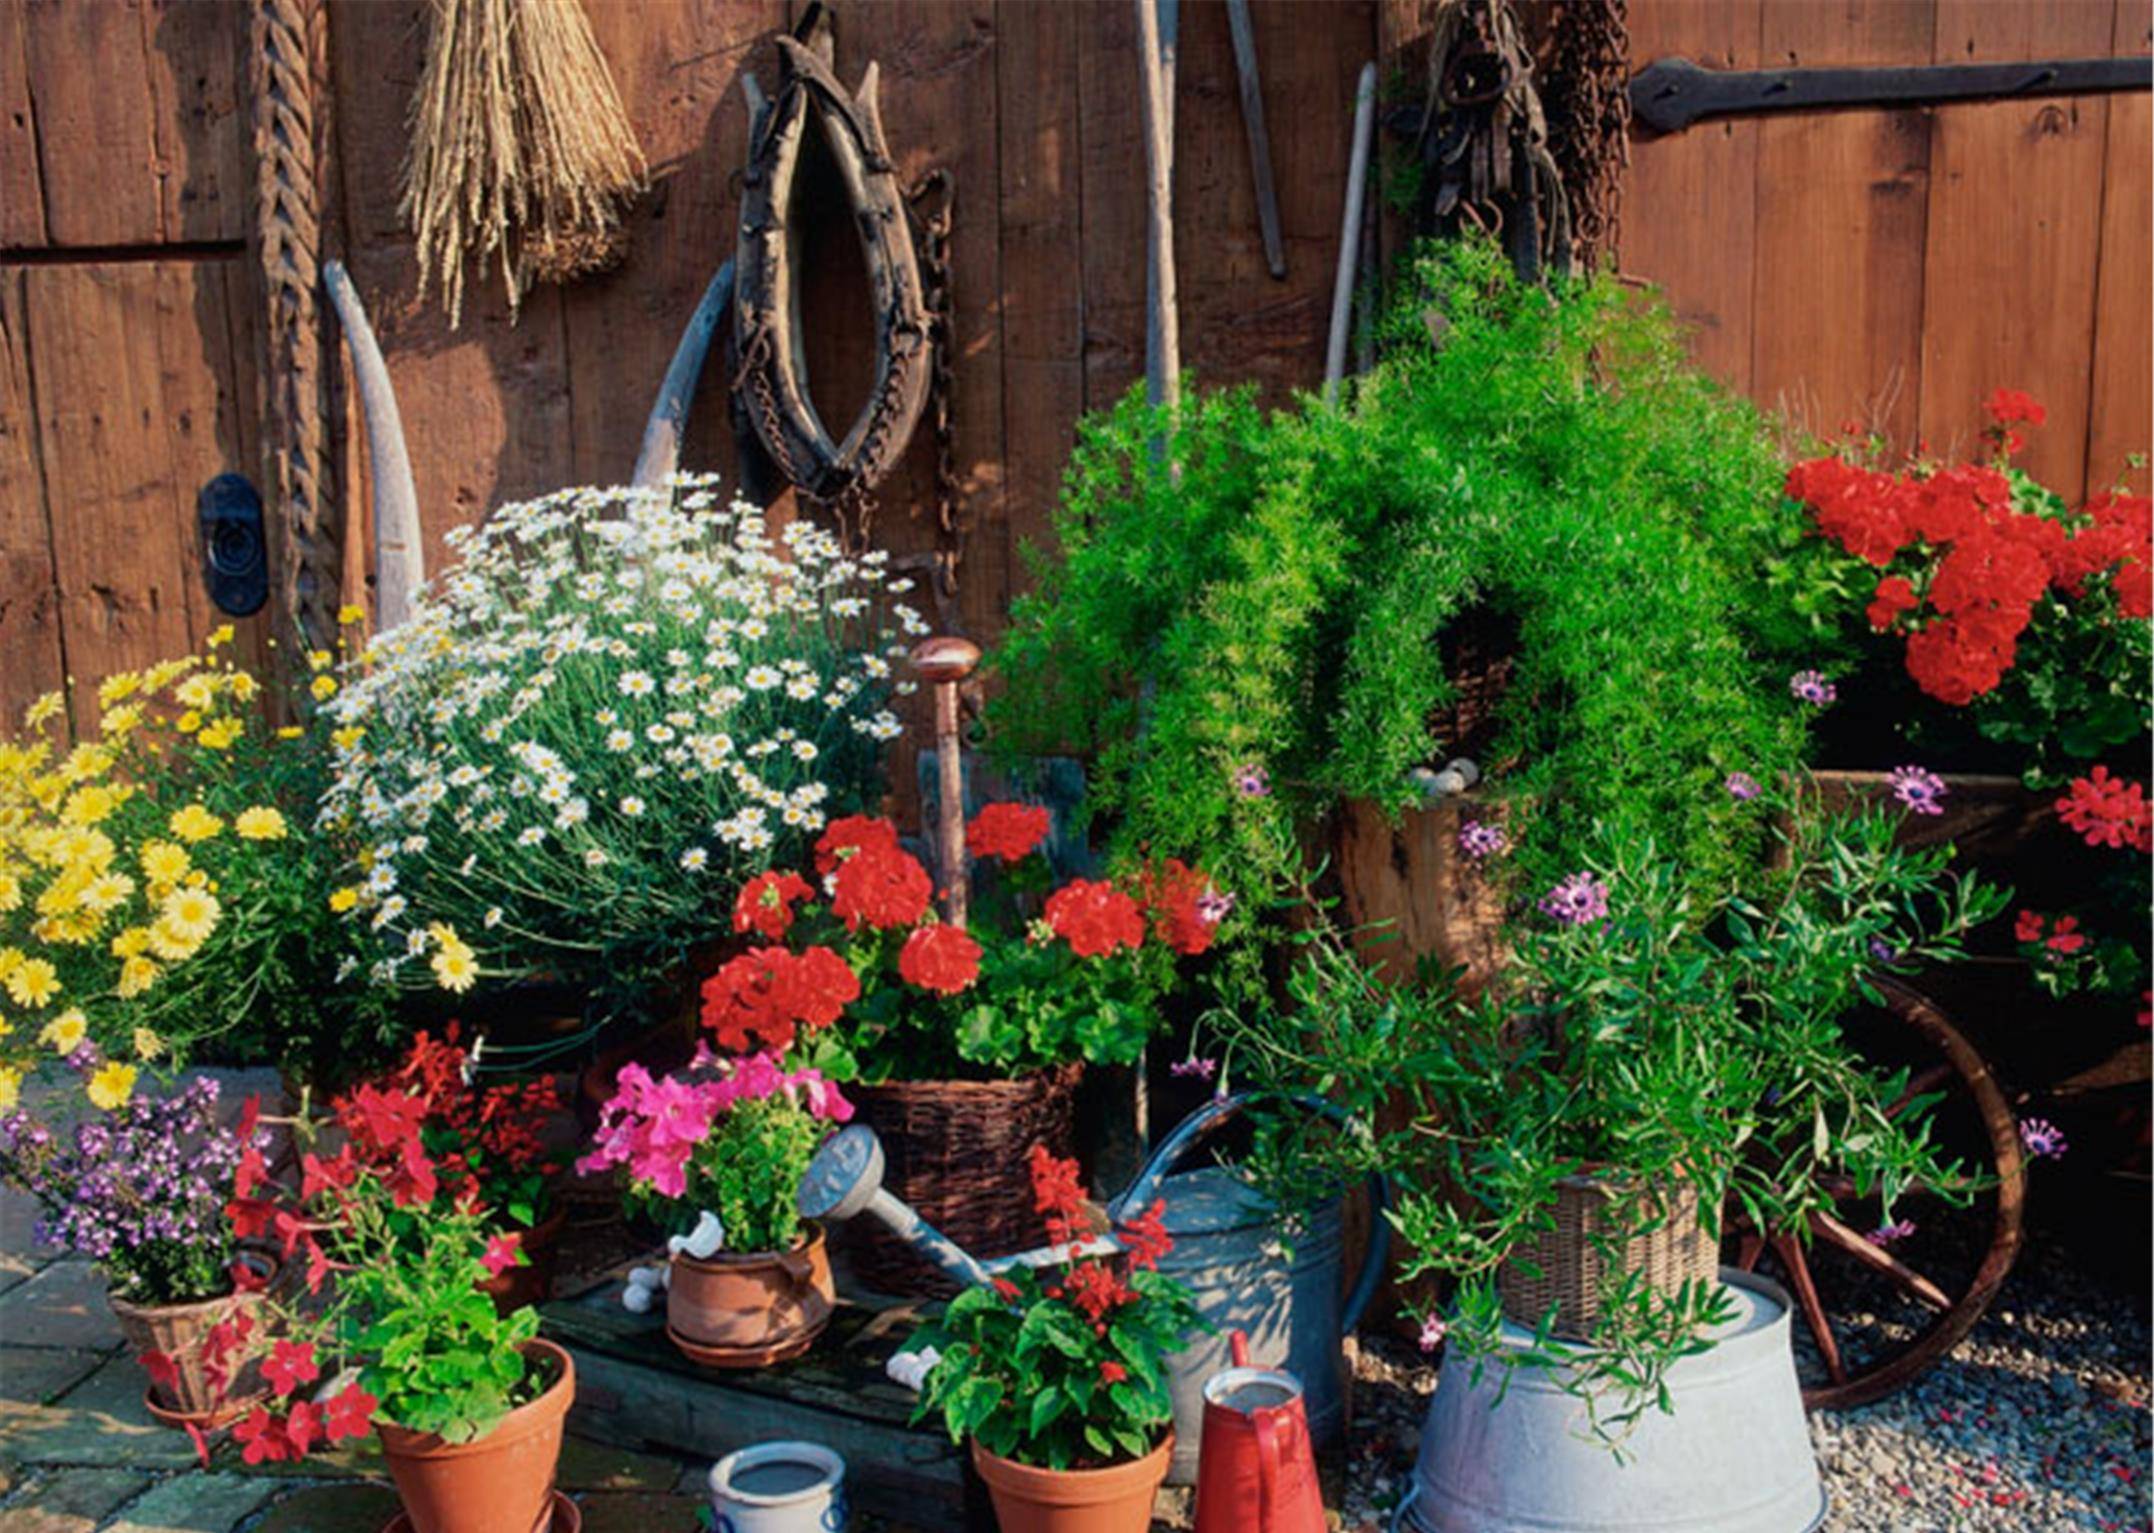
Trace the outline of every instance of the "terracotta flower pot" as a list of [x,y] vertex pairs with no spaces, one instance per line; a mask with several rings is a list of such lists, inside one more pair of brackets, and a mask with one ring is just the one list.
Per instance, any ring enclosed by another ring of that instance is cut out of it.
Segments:
[[702,1365],[724,1368],[753,1368],[796,1357],[807,1350],[829,1321],[834,1305],[834,1288],[823,1230],[811,1223],[791,1251],[780,1254],[720,1252],[707,1259],[674,1254],[667,1301],[668,1335],[683,1353]]
[[[256,1374],[245,1375],[221,1396],[206,1377],[200,1344],[210,1329],[235,1311],[258,1311],[265,1296],[259,1292],[232,1293],[184,1304],[145,1306],[111,1295],[107,1302],[133,1355],[154,1351],[171,1358],[178,1374],[175,1386],[152,1384],[145,1398],[155,1418],[175,1428],[189,1422],[206,1427],[223,1425],[244,1414],[269,1393]],[[269,1258],[248,1256],[274,1280],[276,1265]]]
[[480,1284],[481,1290],[492,1297],[501,1315],[551,1299],[560,1243],[567,1224],[567,1205],[561,1202],[547,1218],[522,1233],[520,1244],[526,1263],[503,1271]]
[[1143,1533],[1150,1523],[1155,1495],[1166,1476],[1175,1438],[1170,1431],[1158,1447],[1141,1459],[1100,1469],[1059,1471],[1024,1465],[987,1452],[975,1441],[972,1446],[973,1463],[988,1487],[1001,1533]]
[[525,1358],[554,1374],[542,1396],[510,1412],[489,1433],[469,1443],[448,1443],[435,1434],[413,1432],[384,1423],[377,1426],[385,1460],[414,1533],[544,1533],[554,1515],[553,1482],[568,1411],[575,1394],[574,1366],[569,1354],[551,1342],[536,1338],[523,1346]]

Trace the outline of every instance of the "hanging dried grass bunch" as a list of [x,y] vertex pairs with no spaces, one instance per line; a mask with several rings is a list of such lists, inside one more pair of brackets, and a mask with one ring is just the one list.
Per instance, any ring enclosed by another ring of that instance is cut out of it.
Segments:
[[459,323],[467,261],[499,257],[512,314],[535,280],[562,281],[618,263],[626,247],[621,215],[646,185],[646,163],[579,0],[432,0],[426,58],[412,111],[412,135],[400,210],[417,235],[421,295],[437,274],[453,327]]

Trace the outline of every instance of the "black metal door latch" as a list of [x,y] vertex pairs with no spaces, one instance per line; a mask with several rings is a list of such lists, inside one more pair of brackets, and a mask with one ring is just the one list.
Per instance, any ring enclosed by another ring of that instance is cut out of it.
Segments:
[[197,512],[202,544],[204,577],[211,599],[222,612],[235,617],[250,616],[262,609],[268,598],[268,563],[262,504],[258,492],[244,476],[224,472],[206,483],[198,495]]
[[1632,76],[1629,93],[1634,120],[1658,133],[1675,133],[1706,117],[1829,108],[1926,105],[1975,100],[2147,90],[2154,86],[2154,60],[2138,56],[2018,63],[1720,71],[1704,68],[1680,56],[1656,60]]

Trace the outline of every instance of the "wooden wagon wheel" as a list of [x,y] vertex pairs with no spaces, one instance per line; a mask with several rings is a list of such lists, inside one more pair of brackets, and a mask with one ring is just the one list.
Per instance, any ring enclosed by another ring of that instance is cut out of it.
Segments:
[[2021,1247],[2025,1181],[2017,1120],[1986,1062],[1933,1001],[1903,982],[1884,978],[1877,984],[1887,1003],[1871,1029],[1857,1038],[1885,1062],[1908,1065],[1912,1073],[1894,1114],[1920,1096],[1941,1092],[1937,1128],[1965,1153],[1979,1156],[1996,1182],[1964,1210],[1916,1192],[1902,1199],[1896,1212],[1917,1224],[1904,1247],[1874,1243],[1860,1222],[1868,1205],[1845,1183],[1836,1212],[1813,1217],[1808,1248],[1793,1236],[1731,1227],[1729,1241],[1732,1264],[1750,1271],[1768,1257],[1790,1291],[1808,1334],[1797,1350],[1806,1408],[1847,1408],[1875,1400],[1903,1386],[1950,1353],[1988,1309]]

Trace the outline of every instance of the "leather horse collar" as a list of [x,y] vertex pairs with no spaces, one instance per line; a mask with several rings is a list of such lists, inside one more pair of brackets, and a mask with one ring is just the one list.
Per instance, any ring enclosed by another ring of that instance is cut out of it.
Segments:
[[[780,35],[781,89],[767,103],[748,77],[751,128],[737,251],[735,338],[740,362],[735,391],[765,451],[788,480],[815,499],[831,503],[860,498],[884,477],[908,444],[928,396],[933,360],[930,322],[907,210],[887,149],[879,113],[877,65],[869,63],[857,92],[847,93],[831,69],[831,41],[815,6],[797,36]],[[832,439],[808,395],[792,203],[805,132],[811,116],[819,123],[851,204],[862,242],[875,316],[875,377],[868,398],[842,439]]]

